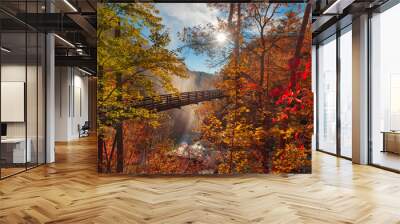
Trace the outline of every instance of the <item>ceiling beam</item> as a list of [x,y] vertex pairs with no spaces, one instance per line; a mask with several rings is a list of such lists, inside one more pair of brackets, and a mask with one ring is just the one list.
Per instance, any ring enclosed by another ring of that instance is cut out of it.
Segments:
[[[202,3],[200,2],[209,3],[231,3],[234,1],[230,0],[158,0],[157,3]],[[109,3],[129,3],[148,2],[152,3],[155,1],[151,0],[105,0],[101,0],[98,2]],[[305,0],[270,0],[267,2],[272,3],[305,3],[309,1]],[[248,3],[261,2],[265,2],[265,0],[239,0],[233,2],[238,3]]]
[[97,66],[97,61],[96,57],[88,56],[55,56],[55,65],[58,66],[71,66],[88,67],[93,69],[94,71]]
[[96,28],[93,27],[92,24],[89,23],[86,18],[79,14],[68,14],[67,16],[83,29],[90,37],[95,38],[96,38]]
[[345,9],[355,1],[356,0],[336,0],[326,8],[323,12],[324,15],[333,15],[342,14],[344,10]]
[[53,32],[74,31],[78,31],[83,29],[71,19],[67,15],[69,14],[53,13],[20,13],[15,16],[21,20],[40,31],[45,32]]

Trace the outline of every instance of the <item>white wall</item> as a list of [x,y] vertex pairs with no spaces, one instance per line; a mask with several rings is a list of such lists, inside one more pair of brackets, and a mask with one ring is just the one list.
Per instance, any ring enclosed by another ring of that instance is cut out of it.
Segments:
[[68,103],[69,99],[68,91],[69,92],[70,79],[69,74],[69,68],[65,67],[56,67],[55,72],[55,114],[54,112],[55,118],[55,141],[64,141],[68,140],[69,126],[68,121],[69,113],[68,109],[70,108]]
[[[5,122],[7,125],[7,138],[25,138],[25,134],[29,140],[32,153],[32,161],[35,162],[37,157],[40,163],[44,163],[44,152],[45,148],[44,135],[45,134],[44,127],[45,123],[44,118],[44,88],[43,90],[44,83],[42,69],[43,68],[30,65],[25,66],[25,63],[5,63],[1,65],[2,82],[22,82],[26,83],[26,105],[21,108],[23,114],[26,109],[27,120],[20,122]],[[3,112],[11,108],[1,108]],[[12,113],[12,111],[8,111],[8,113]],[[3,98],[8,96],[2,96]]]
[[[24,65],[14,64],[3,64],[1,67],[1,81],[14,81],[25,82],[25,77],[26,71],[25,63]],[[7,137],[25,137],[25,122],[7,122]],[[2,110],[6,110],[8,108],[1,108]]]
[[[36,66],[28,66],[17,64],[3,64],[1,67],[1,75],[2,73],[1,82],[22,82],[26,83],[25,78],[27,70],[28,74],[27,101],[27,110],[28,130],[31,126],[36,131],[36,123],[37,117],[36,113],[37,101],[36,85],[37,80],[31,77],[32,75],[36,77]],[[8,137],[25,137],[25,122],[7,122],[7,133]],[[7,110],[7,108],[0,108],[3,110]],[[29,138],[29,132],[28,135]]]
[[86,76],[82,76],[82,73],[79,72],[77,76],[75,71],[73,86],[74,84],[74,97],[73,95],[74,103],[74,108],[72,108],[73,113],[72,122],[71,124],[73,128],[72,129],[71,135],[75,137],[79,137],[78,127],[77,129],[78,124],[82,126],[86,120],[87,122],[88,120],[88,77]]
[[78,125],[83,125],[85,121],[88,121],[88,78],[81,72],[78,69],[70,67],[56,67],[56,76],[55,107],[55,141],[67,141],[79,138]]

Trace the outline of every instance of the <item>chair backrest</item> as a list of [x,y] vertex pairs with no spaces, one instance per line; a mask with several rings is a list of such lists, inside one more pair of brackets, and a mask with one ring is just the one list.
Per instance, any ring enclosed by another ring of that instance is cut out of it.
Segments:
[[88,128],[86,129],[90,128],[90,124],[89,121],[85,121],[84,126],[83,124],[82,128]]

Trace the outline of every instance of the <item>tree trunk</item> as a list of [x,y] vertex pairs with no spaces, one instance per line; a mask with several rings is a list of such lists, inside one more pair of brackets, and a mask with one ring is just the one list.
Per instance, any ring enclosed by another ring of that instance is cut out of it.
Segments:
[[98,140],[97,144],[98,142],[97,148],[98,146],[98,159],[97,164],[98,162],[97,171],[100,173],[104,172],[103,171],[103,148],[104,136],[101,134],[98,135]]
[[[116,159],[117,161],[116,168],[116,172],[118,173],[122,173],[124,168],[124,158],[123,139],[123,122],[120,118],[120,120],[116,125],[116,151],[117,155]],[[119,94],[117,97],[117,101],[120,103],[122,103],[122,98],[121,94],[122,86],[122,76],[119,72],[119,74],[117,74],[117,89],[119,90]]]
[[233,26],[232,21],[233,16],[234,12],[234,3],[230,3],[230,9],[228,19],[228,25],[229,29],[232,29]]
[[115,153],[115,148],[116,144],[117,136],[115,136],[113,142],[109,157],[108,156],[107,163],[107,172],[110,173],[111,173],[112,167],[111,169],[111,164],[113,159],[114,151]]
[[[123,136],[123,123],[122,119],[119,119],[119,121],[116,125],[116,139],[117,157],[117,161],[116,172],[121,173],[123,172],[124,163]],[[122,94],[121,96],[122,88],[122,75],[123,74],[120,73],[116,74],[116,78],[117,84],[116,82],[116,87],[119,93],[117,97],[117,101],[122,104]],[[117,37],[117,38],[121,36],[121,32],[119,28],[118,27],[115,31],[115,37]]]
[[266,53],[265,50],[263,50],[260,57],[260,80],[259,85],[262,90],[264,83],[265,70],[264,72],[265,68],[265,57]]
[[[305,34],[312,8],[312,4],[311,1],[309,1],[306,7],[302,23],[301,29],[299,32],[299,34],[296,45],[296,50],[292,60],[292,62],[295,62],[296,60],[300,60],[301,52],[302,46],[303,48],[304,34]],[[295,86],[293,86],[297,80],[296,75],[297,65],[292,67],[291,76],[291,86],[292,88]]]
[[[97,169],[99,173],[102,173],[103,171],[103,154],[104,134],[99,132],[101,131],[100,127],[103,125],[99,122],[104,119],[100,118],[102,117],[99,117],[97,126],[98,128],[98,146],[97,144],[98,150],[98,158],[97,165],[98,165]],[[101,81],[103,77],[103,68],[104,67],[100,66],[98,68],[98,80],[99,78],[100,82],[98,82],[98,97],[101,96],[102,98],[103,94],[103,87],[102,83],[104,83]]]
[[266,59],[267,61],[266,78],[265,82],[266,80],[266,89],[265,94],[268,100],[269,94],[270,79],[271,71],[271,61],[270,56],[271,58],[270,54],[268,54],[266,55],[267,59]]
[[239,79],[240,57],[240,47],[241,17],[241,4],[237,2],[237,25],[236,29],[235,48],[235,65],[236,69],[235,78],[235,98],[234,119],[234,124],[232,130],[231,148],[230,153],[230,163],[229,172],[232,173],[233,169],[233,151],[235,147],[234,144],[235,133],[234,129],[235,129],[237,123],[237,119],[238,97],[239,92],[238,91],[239,86],[238,83]]
[[117,165],[116,170],[118,173],[122,173],[124,168],[124,164],[123,141],[123,135],[122,122],[121,122],[117,124],[116,129],[116,138],[117,158]]
[[258,95],[258,101],[259,106],[258,110],[260,111],[260,115],[261,117],[258,124],[262,125],[263,123],[263,111],[264,107],[263,103],[264,89],[263,91],[265,72],[265,60],[266,54],[265,49],[264,49],[261,54],[260,59],[260,77]]

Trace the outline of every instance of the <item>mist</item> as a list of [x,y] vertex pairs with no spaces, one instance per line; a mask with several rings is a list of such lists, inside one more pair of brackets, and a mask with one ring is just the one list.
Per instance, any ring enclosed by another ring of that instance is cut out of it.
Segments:
[[[173,132],[171,137],[174,139],[177,144],[187,143],[189,145],[194,144],[193,139],[197,137],[198,133],[197,133],[192,130],[198,129],[200,124],[196,117],[195,111],[201,104],[200,102],[199,104],[189,105],[167,111],[167,112],[173,121],[173,126],[172,128]],[[215,75],[207,73],[201,72],[189,71],[189,78],[180,78],[174,77],[173,81],[173,85],[181,92],[197,91],[214,89],[213,80],[215,79]]]

